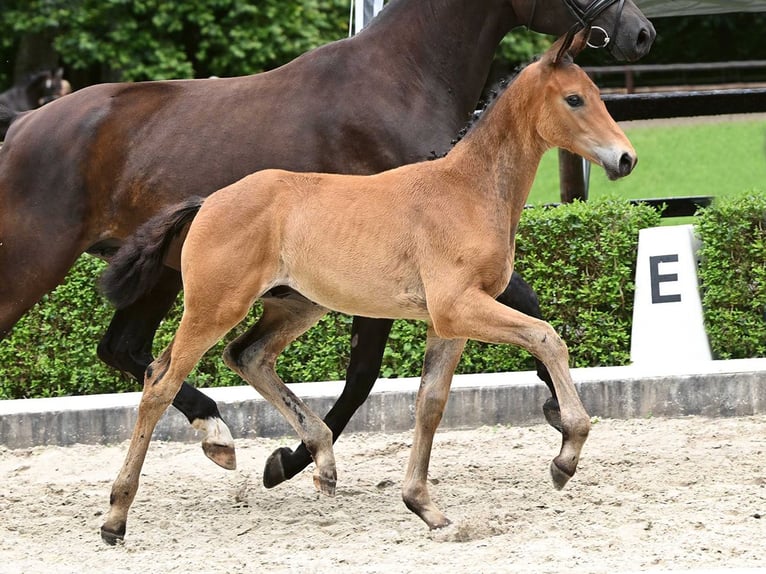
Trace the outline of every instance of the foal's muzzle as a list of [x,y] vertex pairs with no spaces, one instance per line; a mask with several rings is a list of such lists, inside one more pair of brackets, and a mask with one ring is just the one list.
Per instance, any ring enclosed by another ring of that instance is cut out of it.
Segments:
[[634,153],[628,152],[623,152],[615,162],[604,162],[604,168],[609,179],[614,180],[627,176],[632,172],[638,162],[638,158]]

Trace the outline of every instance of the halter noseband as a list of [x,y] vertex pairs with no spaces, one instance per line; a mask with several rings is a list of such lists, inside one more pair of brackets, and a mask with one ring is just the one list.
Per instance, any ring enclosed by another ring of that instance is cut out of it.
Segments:
[[[618,9],[612,36],[617,38],[621,21],[625,0],[594,0],[585,8],[581,8],[576,0],[563,0],[564,3],[575,18],[577,22],[570,31],[568,35],[573,36],[576,31],[582,28],[591,28],[591,30],[599,30],[604,36],[603,42],[599,45],[592,44],[589,36],[587,45],[592,48],[604,48],[610,43],[611,39],[607,31],[602,27],[592,25],[593,21],[597,18],[607,9],[617,2],[619,2]],[[537,1],[538,0],[534,0],[530,12],[529,20],[527,28],[529,28],[534,17]]]

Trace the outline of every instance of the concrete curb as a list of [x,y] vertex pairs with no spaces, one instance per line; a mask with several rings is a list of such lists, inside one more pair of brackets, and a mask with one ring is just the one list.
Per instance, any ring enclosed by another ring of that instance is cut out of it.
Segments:
[[[589,415],[603,418],[672,417],[699,415],[713,417],[740,416],[766,413],[766,359],[745,359],[660,367],[637,366],[573,369],[572,374]],[[13,449],[42,445],[99,444],[117,443],[129,438],[135,421],[140,392],[108,395],[0,401],[0,444]],[[529,425],[543,422],[541,407],[549,393],[533,372],[456,375],[441,428],[468,428],[494,424]],[[394,432],[408,430],[414,427],[414,405],[419,378],[378,380],[370,397],[349,423],[346,432]],[[248,386],[203,390],[216,401],[235,438],[260,436],[275,437],[294,434],[276,410]],[[326,413],[342,391],[343,382],[291,384],[292,389],[317,413]],[[200,438],[183,416],[171,408],[158,425],[154,437],[163,440],[194,441]]]

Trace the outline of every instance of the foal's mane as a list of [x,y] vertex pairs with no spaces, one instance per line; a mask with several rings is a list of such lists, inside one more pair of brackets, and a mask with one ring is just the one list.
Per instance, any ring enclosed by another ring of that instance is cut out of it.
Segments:
[[[484,117],[486,112],[493,106],[502,94],[506,91],[526,65],[521,65],[514,69],[511,75],[502,78],[498,80],[487,90],[486,95],[479,102],[476,110],[472,112],[467,122],[450,142],[450,149],[440,154],[432,151],[428,159],[431,160],[443,157],[460,141],[481,122]],[[530,63],[536,62],[538,58],[535,58]]]

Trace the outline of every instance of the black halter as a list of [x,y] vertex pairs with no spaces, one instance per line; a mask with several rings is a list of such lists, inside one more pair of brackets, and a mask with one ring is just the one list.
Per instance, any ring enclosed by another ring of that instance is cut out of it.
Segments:
[[588,46],[595,48],[602,48],[607,46],[611,39],[607,31],[603,28],[599,26],[592,26],[593,21],[603,12],[617,2],[619,2],[615,24],[612,33],[613,37],[617,37],[619,30],[625,0],[593,0],[585,9],[581,8],[575,0],[564,0],[565,4],[578,22],[577,27],[585,28],[589,27],[593,30],[598,30],[603,33],[604,37],[601,45],[592,45],[589,37]]
[[[613,37],[617,37],[621,21],[625,0],[594,0],[583,9],[576,0],[562,0],[577,21],[568,34],[571,38],[579,29],[587,28],[591,28],[591,31],[596,30],[603,34],[603,39],[600,44],[596,45],[591,43],[591,39],[589,36],[588,45],[593,48],[601,48],[605,47],[610,43],[611,39],[607,31],[603,28],[599,26],[592,26],[593,21],[600,16],[603,12],[614,4],[619,2],[615,24],[612,34]],[[537,0],[533,1],[531,9],[527,29],[531,25],[535,12]]]

